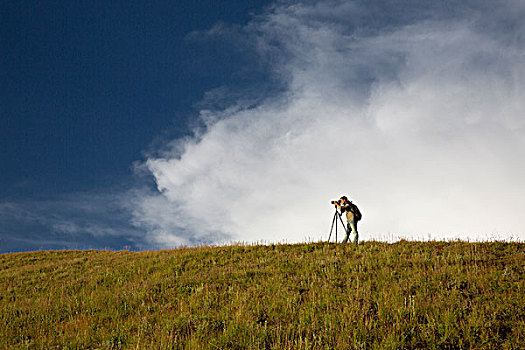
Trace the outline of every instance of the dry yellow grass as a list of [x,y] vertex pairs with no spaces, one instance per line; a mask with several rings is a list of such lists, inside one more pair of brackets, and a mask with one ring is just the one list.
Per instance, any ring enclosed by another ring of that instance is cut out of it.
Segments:
[[19,349],[151,348],[176,349],[525,349],[525,284],[524,275],[525,243],[409,242],[403,241],[395,244],[366,242],[358,246],[324,243],[187,248],[165,251],[138,252],[82,251],[48,251],[0,255],[0,347]]

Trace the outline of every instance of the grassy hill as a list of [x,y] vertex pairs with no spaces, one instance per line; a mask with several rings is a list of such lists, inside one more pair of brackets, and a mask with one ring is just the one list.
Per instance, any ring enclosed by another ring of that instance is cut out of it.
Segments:
[[0,347],[20,349],[76,348],[264,349],[525,349],[525,243],[409,242],[393,243],[365,242],[359,246],[322,243],[286,245],[207,247],[147,252],[75,251],[48,251],[0,255]]

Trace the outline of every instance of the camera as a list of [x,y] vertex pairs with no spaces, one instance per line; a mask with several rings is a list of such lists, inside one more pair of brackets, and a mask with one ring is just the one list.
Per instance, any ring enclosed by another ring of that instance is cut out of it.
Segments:
[[336,204],[341,205],[340,200],[332,200],[331,203],[332,204],[336,205],[334,204],[338,203]]

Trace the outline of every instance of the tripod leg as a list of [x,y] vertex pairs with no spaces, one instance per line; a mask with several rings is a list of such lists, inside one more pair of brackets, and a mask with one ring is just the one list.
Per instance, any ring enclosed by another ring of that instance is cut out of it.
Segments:
[[339,219],[346,233],[347,229],[348,230],[346,226],[341,218],[341,216],[339,216]]
[[[331,235],[333,230],[334,224],[335,223],[337,225],[335,214],[334,215],[334,216],[332,220],[332,223],[328,239],[328,242],[330,242]],[[337,230],[337,227],[336,228]]]
[[[335,240],[337,244],[338,240],[338,236],[337,238],[338,234],[337,236],[338,230],[338,225],[336,221],[335,232]],[[334,214],[337,216],[338,216],[338,213]]]
[[343,243],[346,243],[350,233],[349,228],[344,223],[341,217],[342,216],[339,216],[339,220],[344,230],[345,234],[345,240],[344,238]]

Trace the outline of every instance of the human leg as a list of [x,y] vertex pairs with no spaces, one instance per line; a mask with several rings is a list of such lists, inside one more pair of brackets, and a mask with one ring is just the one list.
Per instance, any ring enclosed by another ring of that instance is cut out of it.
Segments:
[[350,220],[347,226],[349,226],[350,230],[347,230],[348,233],[353,232],[354,237],[353,238],[353,242],[356,244],[358,244],[358,237],[359,237],[357,229],[357,222],[353,221],[355,220]]
[[345,237],[342,242],[343,243],[347,243],[349,239],[350,235],[350,233],[352,230],[351,226],[350,225],[348,221],[346,228],[345,229],[346,233]]

